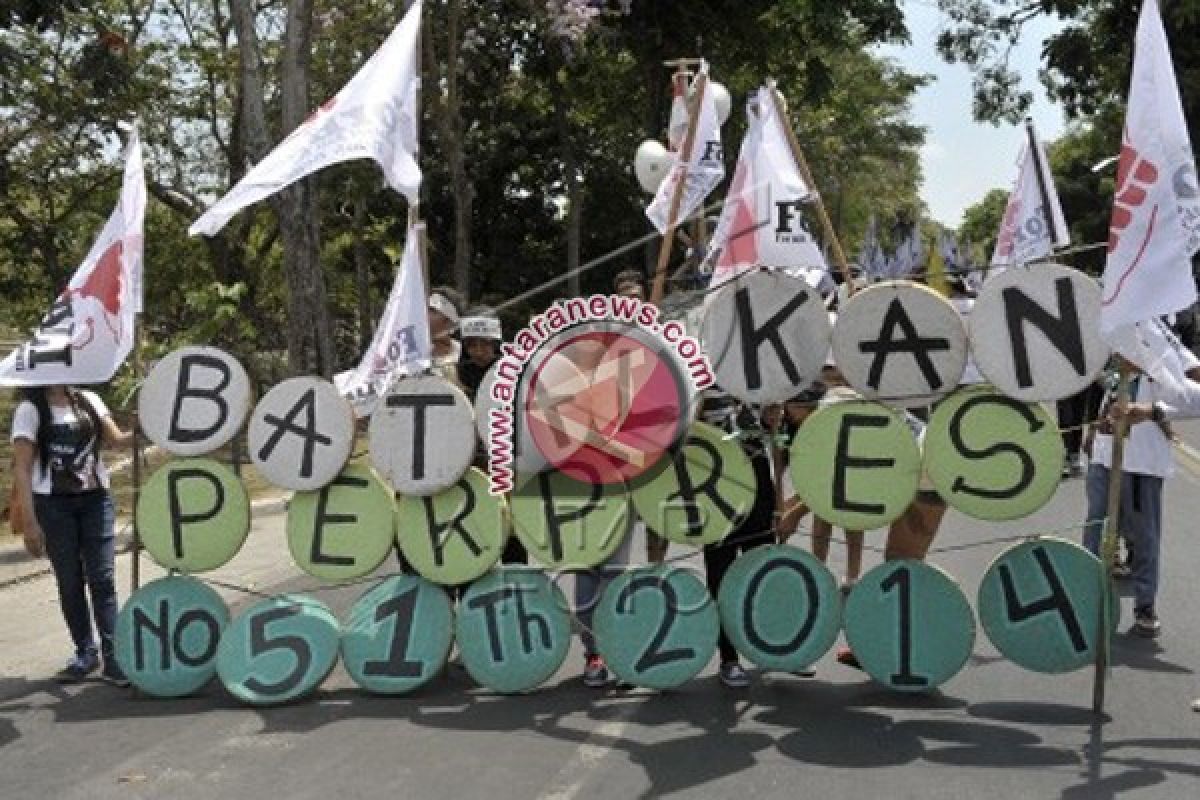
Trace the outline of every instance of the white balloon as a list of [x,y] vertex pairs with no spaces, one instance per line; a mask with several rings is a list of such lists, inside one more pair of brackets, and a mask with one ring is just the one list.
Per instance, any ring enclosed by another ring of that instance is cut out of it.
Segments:
[[671,155],[661,143],[652,139],[647,139],[638,146],[635,157],[635,172],[640,185],[647,192],[652,194],[657,192],[659,186],[666,176],[671,164]]
[[706,91],[711,92],[717,113],[719,124],[724,125],[730,116],[732,104],[731,96],[727,88],[721,83],[714,81],[710,81],[707,85]]

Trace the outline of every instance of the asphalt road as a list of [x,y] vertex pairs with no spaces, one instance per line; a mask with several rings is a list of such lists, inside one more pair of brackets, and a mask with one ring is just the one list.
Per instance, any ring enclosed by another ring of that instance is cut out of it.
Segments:
[[[962,798],[1192,798],[1200,785],[1200,717],[1190,706],[1200,692],[1200,615],[1195,614],[1200,558],[1194,521],[1200,519],[1200,463],[1181,458],[1179,475],[1168,484],[1160,613],[1164,628],[1158,641],[1129,636],[1130,600],[1125,598],[1104,717],[1093,716],[1091,669],[1056,677],[1030,673],[999,657],[981,632],[967,669],[927,697],[893,694],[827,655],[813,680],[778,674],[758,675],[749,691],[729,691],[716,682],[713,665],[698,679],[675,692],[587,690],[579,682],[579,645],[551,684],[531,695],[506,698],[475,688],[460,670],[407,698],[389,698],[362,694],[339,667],[314,697],[287,707],[259,710],[239,706],[216,683],[189,700],[153,700],[97,683],[63,687],[47,679],[68,651],[51,578],[41,578],[0,591],[0,798],[109,798],[487,798],[491,800],[681,797]],[[951,547],[1074,525],[1083,515],[1083,483],[1065,481],[1052,502],[1030,519],[996,526],[949,514],[936,546]],[[279,516],[258,520],[251,545],[221,576],[268,592],[310,586],[290,565]],[[972,601],[983,573],[1003,544],[940,552],[929,559],[957,578]],[[342,615],[362,590],[335,590],[316,594]],[[1200,426],[1191,424],[1184,437],[1200,445]],[[235,612],[247,599],[231,594]],[[834,544],[835,573],[843,549]],[[867,568],[880,557],[868,552]]]

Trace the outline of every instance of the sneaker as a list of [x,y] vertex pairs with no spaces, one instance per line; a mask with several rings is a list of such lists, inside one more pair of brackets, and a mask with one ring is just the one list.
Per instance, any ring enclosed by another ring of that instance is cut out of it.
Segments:
[[793,676],[804,678],[813,678],[816,674],[816,670],[811,667],[806,667],[790,671]]
[[78,653],[69,660],[62,670],[57,673],[57,681],[65,683],[82,681],[101,666],[98,654],[93,650],[89,650],[82,653]]
[[1158,636],[1161,630],[1161,624],[1157,616],[1153,607],[1151,606],[1135,610],[1135,620],[1131,631],[1138,635],[1147,638],[1153,638]]
[[1114,579],[1124,580],[1132,577],[1132,569],[1128,563],[1118,562],[1112,567],[1112,575]]
[[129,688],[130,682],[121,668],[114,659],[106,662],[100,676],[101,680],[119,688]]
[[722,683],[727,687],[737,689],[749,687],[750,679],[747,673],[737,661],[730,661],[721,664],[719,671],[719,677]]
[[1192,710],[1195,712],[1200,712],[1200,698],[1198,698],[1192,702]]
[[609,682],[609,672],[603,659],[598,655],[594,655],[587,658],[583,675],[583,682],[586,687],[593,688],[605,688]]
[[857,669],[861,670],[862,667],[859,661],[851,649],[847,647],[842,647],[837,651],[836,660],[842,664]]
[[1084,462],[1081,454],[1076,453],[1067,457],[1064,461],[1062,472],[1062,478],[1078,478],[1083,476],[1085,472]]

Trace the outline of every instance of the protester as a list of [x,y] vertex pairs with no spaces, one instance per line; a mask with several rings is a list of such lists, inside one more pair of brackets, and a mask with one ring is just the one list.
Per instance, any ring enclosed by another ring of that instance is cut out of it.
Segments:
[[[14,454],[14,478],[26,548],[33,554],[49,556],[57,582],[61,611],[76,651],[57,676],[62,681],[80,681],[102,667],[101,678],[119,687],[129,684],[115,657],[113,639],[118,606],[114,577],[115,538],[113,501],[109,492],[109,476],[100,453],[102,443],[111,446],[126,444],[132,437],[116,425],[103,401],[95,393],[62,386],[23,389],[13,417],[11,436]],[[99,638],[99,651],[93,633],[92,618]]]
[[459,379],[470,400],[474,403],[481,383],[487,372],[499,358],[501,345],[503,338],[501,322],[489,308],[475,308],[459,322],[463,357],[458,366]]
[[449,287],[435,287],[430,293],[428,301],[428,315],[432,348],[432,372],[454,383],[459,383],[458,368],[461,357],[461,345],[454,337],[458,327],[463,307],[462,296],[455,290]]

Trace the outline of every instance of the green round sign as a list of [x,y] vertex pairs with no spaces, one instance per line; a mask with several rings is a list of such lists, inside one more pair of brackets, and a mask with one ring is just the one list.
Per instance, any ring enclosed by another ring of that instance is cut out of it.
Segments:
[[956,392],[941,403],[932,415],[924,440],[924,467],[938,492],[950,505],[971,517],[993,521],[1019,519],[1034,513],[1053,497],[1060,481],[1064,455],[1061,437],[1054,419],[1044,407],[1007,397],[989,386],[974,386]]
[[975,638],[975,621],[968,601],[958,584],[942,570],[917,560],[887,561],[869,571],[854,588],[847,600],[845,610],[845,632],[848,643],[864,669],[874,679],[894,690],[908,692],[928,691],[949,680],[964,667],[972,651]]
[[677,566],[660,565],[632,570],[613,580],[602,596],[593,617],[597,647],[608,666],[620,680],[635,685],[658,689],[674,688],[695,677],[710,661],[716,648],[720,624],[716,607],[703,582],[690,572]]
[[237,617],[222,636],[218,650],[217,671],[226,689],[239,700],[252,705],[270,705],[288,702],[311,693],[325,680],[337,662],[340,640],[338,621],[330,609],[312,597],[295,594],[270,598],[253,605]]
[[921,468],[920,452],[913,434],[900,412],[879,404],[860,401],[846,401],[827,405],[806,419],[795,437],[790,450],[790,469],[796,491],[818,518],[848,530],[870,530],[884,527],[901,515],[913,501],[919,483]]
[[[984,575],[978,594],[979,617],[988,638],[1002,655],[1020,666],[1035,672],[1056,674],[1072,671],[1095,663],[1099,614],[1102,604],[1104,573],[1100,560],[1078,545],[1062,539],[1048,538],[1018,544],[997,557]],[[1119,600],[1116,593],[1110,593],[1110,620],[1115,631],[1119,617]]]
[[718,605],[722,627],[737,650],[756,665],[768,669],[790,672],[805,668],[819,660],[834,644],[840,631],[842,599],[836,579],[825,565],[809,552],[787,545],[757,547],[738,557],[722,579],[718,595]]
[[342,634],[341,651],[344,666],[355,682],[366,691],[383,694],[402,694],[414,691],[434,678],[444,667],[453,642],[454,614],[450,601],[444,590],[416,575],[398,575],[386,579],[362,595],[351,609],[349,622]]
[[398,502],[397,533],[399,544],[406,559],[421,575],[438,584],[457,585],[467,583],[485,574],[501,557],[507,537],[507,515],[503,498],[489,494],[488,478],[478,468],[471,468],[457,484],[432,496],[422,497],[404,496]]
[[231,560],[242,547],[250,527],[249,499],[243,484],[231,469],[213,460],[196,458],[171,461],[156,471],[142,488],[137,506],[139,532],[142,544],[154,560],[164,568],[189,573],[203,572],[219,568]]
[[154,581],[140,588],[129,597],[117,617],[114,642],[117,661],[134,686],[149,695],[157,697],[183,697],[204,688],[216,673],[216,655],[221,636],[230,619],[229,610],[216,591],[196,579],[182,576],[169,576]]
[[395,540],[395,502],[392,490],[369,466],[351,465],[343,470],[330,484],[318,490],[296,493],[289,504],[287,514],[287,532],[289,549],[297,565],[307,573],[325,581],[336,582],[350,580],[371,574],[392,551]]
[[651,472],[635,481],[632,490],[632,500],[638,515],[652,531],[671,541],[696,547],[719,542],[733,530],[737,521],[752,508],[758,488],[752,466],[738,442],[714,426],[699,422],[692,425],[683,446],[673,451]]
[[566,598],[544,573],[535,570],[506,568],[495,570],[468,588],[460,601],[456,627],[456,634],[464,666],[473,679],[481,685],[498,692],[515,693],[531,691],[554,675],[565,660],[571,641],[571,627]]
[[511,497],[510,504],[514,531],[531,556],[539,563],[551,569],[586,569],[603,563],[619,548],[628,528],[629,498],[622,484],[590,484],[578,481],[558,471],[548,471],[529,477]]

